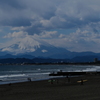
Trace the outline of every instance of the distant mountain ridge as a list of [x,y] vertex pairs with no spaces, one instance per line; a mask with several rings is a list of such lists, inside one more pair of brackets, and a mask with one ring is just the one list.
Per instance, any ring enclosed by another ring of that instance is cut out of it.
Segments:
[[[65,64],[63,63],[67,64],[70,63],[68,64],[80,63],[84,63],[91,64],[89,63],[93,64],[94,63],[95,65],[94,58],[98,57],[96,56],[84,56],[76,57],[72,59],[60,59],[46,58],[35,58],[31,59],[22,57],[23,58],[16,58],[13,56],[15,58],[6,58],[0,59],[0,64],[42,64],[40,63],[47,64],[51,64],[49,63],[54,64]],[[100,59],[100,56],[97,58]],[[100,65],[100,60],[99,63]]]
[[0,63],[20,63],[24,62],[31,63],[37,63],[35,62],[40,63],[48,63],[61,62],[61,61],[66,62],[94,62],[94,58],[96,58],[100,59],[100,53],[90,53],[90,51],[88,55],[88,52],[83,52],[79,53],[75,52],[70,52],[69,56],[70,54],[72,54],[70,55],[74,54],[73,57],[71,56],[73,58],[67,58],[68,56],[64,55],[66,58],[64,58],[62,54],[62,58],[61,55],[55,57],[55,55],[51,57],[46,57],[40,56],[42,57],[37,57],[30,55],[25,54],[23,55],[14,55],[8,54],[4,56],[0,56]]

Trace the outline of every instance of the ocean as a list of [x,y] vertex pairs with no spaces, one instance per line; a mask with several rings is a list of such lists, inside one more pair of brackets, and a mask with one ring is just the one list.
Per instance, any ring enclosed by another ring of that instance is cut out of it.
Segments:
[[23,82],[28,81],[28,78],[31,78],[32,81],[41,80],[50,79],[48,78],[52,78],[55,76],[49,76],[50,73],[55,72],[62,70],[63,71],[100,71],[100,66],[82,65],[1,65],[0,68],[0,84],[5,84],[12,83]]

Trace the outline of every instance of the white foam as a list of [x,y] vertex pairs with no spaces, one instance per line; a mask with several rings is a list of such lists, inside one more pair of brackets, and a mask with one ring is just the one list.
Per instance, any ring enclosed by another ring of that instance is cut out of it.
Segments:
[[88,71],[86,72],[93,71],[97,71],[97,69],[95,68],[88,68],[84,70],[81,71]]
[[25,76],[25,74],[15,74],[13,75],[4,75],[0,76],[0,78],[5,78],[14,77],[18,77]]
[[47,72],[45,73],[33,73],[27,74],[27,76],[31,76],[34,75],[32,76],[36,75],[34,76],[39,75],[47,75],[51,73]]

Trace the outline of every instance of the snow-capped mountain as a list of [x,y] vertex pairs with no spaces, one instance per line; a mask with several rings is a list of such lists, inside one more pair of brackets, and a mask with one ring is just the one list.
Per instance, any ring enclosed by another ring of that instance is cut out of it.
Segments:
[[39,48],[41,43],[37,42],[39,41],[33,40],[35,39],[29,40],[29,39],[25,41],[24,39],[16,43],[9,46],[5,47],[0,50],[3,52],[8,52],[15,55],[18,54],[23,53],[23,54],[27,52],[33,52],[38,48]]
[[35,57],[41,57],[50,58],[63,59],[68,58],[66,59],[71,59],[75,57],[85,56],[89,55],[90,56],[96,56],[94,57],[100,56],[100,53],[86,52],[71,52],[63,48],[57,47],[54,46],[47,43],[43,41],[32,39],[33,40],[28,39],[26,40],[24,39],[16,43],[0,49],[0,58],[23,58],[21,57],[27,58],[31,58],[31,59]]
[[4,55],[5,54],[20,55],[25,55],[25,54],[37,57],[49,57],[56,58],[61,57],[62,58],[61,54],[62,56],[63,54],[63,58],[68,58],[65,56],[69,55],[67,54],[71,52],[63,48],[59,48],[49,44],[43,41],[38,41],[33,39],[33,40],[30,41],[32,42],[28,41],[20,41],[15,44],[13,44],[9,46],[5,47],[1,49],[0,48],[0,53]]

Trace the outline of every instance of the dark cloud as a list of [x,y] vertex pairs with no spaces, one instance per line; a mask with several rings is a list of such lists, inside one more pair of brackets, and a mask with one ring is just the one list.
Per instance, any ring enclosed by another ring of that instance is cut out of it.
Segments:
[[30,20],[26,18],[18,18],[14,19],[9,19],[5,20],[7,19],[0,21],[0,25],[5,26],[11,26],[16,27],[25,26],[23,27],[28,26],[32,25],[31,24]]
[[2,8],[6,10],[8,9],[6,8],[10,8],[8,7],[15,9],[13,8],[17,9],[21,9],[24,8],[24,7],[21,2],[22,1],[16,0],[0,0],[0,8]]
[[31,34],[37,33],[38,34],[45,30],[56,29],[60,29],[58,28],[65,29],[78,28],[83,27],[87,25],[90,25],[90,23],[98,23],[100,20],[100,5],[99,7],[100,1],[96,0],[97,1],[89,0],[88,1],[86,0],[82,1],[78,0],[77,1],[69,0],[0,0],[0,25],[3,26],[10,26],[14,27],[19,26],[25,26],[23,27],[29,26],[23,31],[27,31],[30,35]]
[[42,25],[40,24],[37,25],[28,27],[29,28],[24,29],[24,31],[28,32],[29,35],[38,34],[39,34],[45,29],[42,29]]

